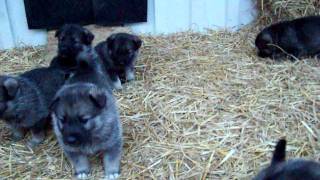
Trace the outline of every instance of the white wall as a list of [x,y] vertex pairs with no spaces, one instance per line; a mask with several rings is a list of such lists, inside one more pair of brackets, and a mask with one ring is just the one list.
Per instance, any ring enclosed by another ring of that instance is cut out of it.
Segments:
[[[161,34],[166,34],[190,30],[202,32],[209,28],[212,29],[222,29],[237,30],[243,25],[250,23],[255,17],[255,9],[252,0],[148,0],[148,23],[139,23],[127,25],[136,33]],[[0,0],[0,49],[5,49],[15,47],[43,45],[47,43],[47,32],[44,30],[28,30],[26,15],[23,0]]]
[[14,47],[14,41],[13,36],[11,32],[11,29],[8,14],[6,4],[6,0],[0,0],[0,49],[6,49]]
[[212,29],[223,29],[236,30],[249,23],[255,18],[256,14],[255,8],[252,0],[148,0],[148,23],[140,23],[129,25],[135,33],[165,34],[166,34],[188,30],[203,31],[209,28]]
[[24,0],[0,0],[0,49],[8,49],[14,47],[32,46],[43,45],[47,44],[47,30],[29,30],[28,28],[25,10],[24,5]]

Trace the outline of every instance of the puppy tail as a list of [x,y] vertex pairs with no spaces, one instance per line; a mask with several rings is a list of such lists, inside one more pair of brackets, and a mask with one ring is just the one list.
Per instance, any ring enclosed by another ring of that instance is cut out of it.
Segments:
[[285,153],[286,149],[286,140],[284,139],[280,139],[277,144],[275,148],[271,163],[271,165],[274,165],[279,163],[285,161],[286,151]]

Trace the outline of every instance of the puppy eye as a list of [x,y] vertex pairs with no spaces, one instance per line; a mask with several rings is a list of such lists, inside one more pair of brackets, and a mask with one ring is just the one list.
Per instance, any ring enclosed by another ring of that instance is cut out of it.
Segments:
[[73,38],[73,42],[78,43],[80,43],[80,40],[77,38]]
[[61,123],[65,124],[66,122],[66,118],[64,117],[60,117],[62,118],[57,118],[59,119]]
[[129,49],[131,50],[127,50],[127,54],[132,54],[133,52],[133,50]]
[[78,119],[80,120],[79,121],[84,124],[88,122],[90,118],[88,117],[82,117]]

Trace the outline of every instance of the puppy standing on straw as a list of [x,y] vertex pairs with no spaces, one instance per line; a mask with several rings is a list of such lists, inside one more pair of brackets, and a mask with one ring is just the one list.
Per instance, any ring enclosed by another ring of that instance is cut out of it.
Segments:
[[106,70],[112,81],[113,87],[116,89],[122,89],[121,81],[121,77],[124,77],[127,81],[131,81],[135,79],[135,64],[140,48],[142,44],[142,40],[138,36],[130,34],[124,33],[116,33],[107,38],[107,40],[99,43],[95,48],[95,49],[99,55],[103,62],[105,70]]
[[122,150],[122,130],[117,106],[107,79],[99,65],[98,56],[91,47],[85,47],[77,58],[77,62],[78,66],[74,73],[73,72],[65,85],[58,91],[51,106],[54,130],[59,143],[69,160],[73,165],[75,169],[75,176],[79,179],[86,179],[90,171],[90,166],[88,156],[93,155],[99,152],[103,152],[103,159],[105,174],[105,179],[117,179],[120,174],[120,162]]

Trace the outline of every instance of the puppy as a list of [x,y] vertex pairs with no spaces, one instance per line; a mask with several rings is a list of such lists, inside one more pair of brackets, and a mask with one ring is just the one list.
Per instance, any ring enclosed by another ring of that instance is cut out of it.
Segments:
[[31,140],[28,141],[28,145],[33,148],[44,140],[45,134],[45,128],[48,122],[49,112],[49,104],[52,100],[58,88],[62,86],[65,80],[64,77],[64,73],[58,70],[49,68],[39,68],[24,73],[17,77],[11,76],[0,76],[0,118],[6,122],[12,130],[14,140],[19,140],[23,138],[25,130],[31,130],[32,136]]
[[274,24],[262,30],[258,35],[255,41],[255,44],[258,50],[258,56],[265,58],[267,57],[275,59],[279,59],[287,56],[288,55],[293,56],[297,58],[311,56],[317,56],[320,52],[320,16],[311,16],[297,19],[290,21],[285,21]]
[[81,82],[89,82],[95,84],[100,87],[104,88],[110,91],[112,90],[111,80],[104,67],[104,65],[101,59],[95,50],[91,47],[87,46],[83,46],[82,51],[77,55],[76,60],[77,65],[74,71],[70,74],[70,78],[68,79],[67,84],[69,84]]
[[87,178],[90,171],[88,156],[101,152],[103,153],[103,160],[106,179],[116,179],[120,173],[120,163],[122,148],[122,129],[118,112],[114,98],[105,76],[99,68],[99,64],[91,59],[94,55],[94,51],[90,50],[80,54],[77,60],[79,60],[77,69],[63,87],[57,93],[51,106],[54,130],[59,143],[75,170],[75,176],[79,179],[83,179]]
[[134,80],[135,76],[135,70],[134,68],[138,53],[142,43],[141,39],[137,36],[125,33],[118,33],[114,34],[107,38],[107,40],[98,44],[95,48],[100,57],[103,61],[105,68],[109,75],[113,83],[114,89],[122,89],[120,78],[125,76],[125,79],[129,81]]
[[58,68],[68,72],[72,71],[77,65],[76,64],[76,58],[79,52],[81,52],[83,47],[86,46],[91,46],[91,44],[94,38],[94,35],[88,30],[84,28],[79,25],[73,24],[66,24],[56,31],[55,37],[59,38],[58,39],[58,55],[51,61],[50,66],[51,67]]
[[255,180],[283,180],[281,179],[300,180],[305,179],[312,180],[316,180],[320,179],[320,164],[316,162],[299,159],[294,159],[286,161],[285,158],[286,140],[282,139],[278,141],[278,142],[275,149],[271,163],[271,165],[260,172],[257,176],[252,179]]

